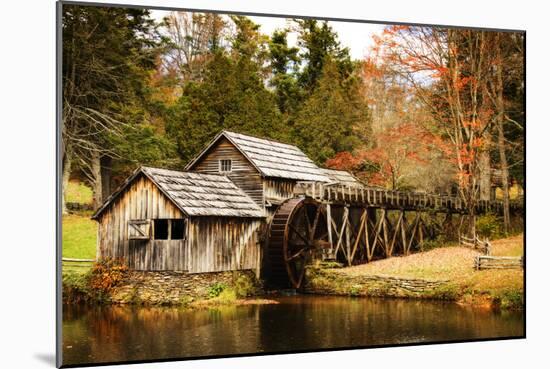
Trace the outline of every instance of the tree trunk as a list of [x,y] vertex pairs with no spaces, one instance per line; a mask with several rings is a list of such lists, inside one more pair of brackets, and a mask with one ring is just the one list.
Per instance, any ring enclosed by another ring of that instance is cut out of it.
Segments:
[[93,204],[94,210],[98,209],[103,202],[102,189],[101,165],[100,154],[96,151],[92,151],[91,154],[92,187],[93,197]]
[[62,191],[61,202],[62,214],[68,214],[66,203],[66,195],[69,183],[73,158],[72,150],[69,145],[65,146],[62,164]]
[[484,146],[480,153],[478,168],[479,168],[479,184],[480,196],[479,194],[481,200],[491,200],[491,168],[490,153],[489,151],[491,146],[490,133],[488,129],[484,136]]
[[505,149],[505,145],[503,124],[502,119],[499,119],[498,126],[498,139],[499,153],[501,165],[502,177],[503,206],[503,211],[504,231],[506,235],[509,231],[510,223],[510,205],[509,176],[508,167]]
[[102,191],[102,199],[106,199],[111,193],[111,185],[112,163],[112,158],[105,155],[100,158],[101,171]]
[[509,173],[506,152],[504,130],[504,117],[505,113],[504,109],[503,90],[502,61],[500,44],[496,46],[496,57],[497,61],[496,66],[496,74],[495,87],[497,118],[498,142],[498,148],[502,175],[503,209],[504,232],[507,234],[510,226],[510,212]]
[[475,241],[476,235],[476,223],[475,208],[475,204],[474,206],[470,205],[468,211],[468,229],[469,233],[468,237],[472,237]]

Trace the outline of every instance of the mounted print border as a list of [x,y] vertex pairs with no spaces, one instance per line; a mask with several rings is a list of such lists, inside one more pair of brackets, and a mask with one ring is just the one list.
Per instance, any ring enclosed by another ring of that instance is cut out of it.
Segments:
[[525,31],[208,10],[61,1],[57,8],[57,365],[65,367],[357,349],[396,346],[525,338],[525,188]]

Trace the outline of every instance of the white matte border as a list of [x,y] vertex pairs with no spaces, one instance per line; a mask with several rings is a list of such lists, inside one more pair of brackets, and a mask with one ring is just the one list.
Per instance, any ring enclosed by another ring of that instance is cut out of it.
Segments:
[[[256,368],[307,367],[330,368],[350,366],[421,368],[516,368],[532,364],[538,368],[547,363],[548,339],[547,288],[550,243],[546,232],[548,215],[543,213],[548,203],[548,160],[549,156],[548,71],[548,11],[541,2],[459,0],[450,2],[394,0],[390,2],[286,0],[259,1],[171,0],[130,0],[108,2],[180,7],[377,20],[520,29],[527,29],[527,193],[527,340],[501,341],[331,352],[191,361],[117,366],[121,368],[161,367],[166,368]],[[0,270],[2,281],[1,317],[2,351],[0,366],[8,368],[24,367],[28,368],[53,367],[55,348],[55,163],[55,3],[51,0],[13,1],[2,3],[2,93],[2,125],[0,146],[2,165],[2,223],[2,266]]]

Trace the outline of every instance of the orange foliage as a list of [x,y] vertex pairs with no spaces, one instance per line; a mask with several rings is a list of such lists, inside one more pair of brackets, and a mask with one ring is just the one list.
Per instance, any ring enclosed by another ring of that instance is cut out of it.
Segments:
[[355,156],[349,152],[346,151],[337,153],[333,158],[326,160],[326,166],[330,168],[349,171],[354,171],[362,164],[362,159],[359,155]]
[[[377,135],[378,146],[370,149],[359,150],[353,153],[341,152],[326,162],[327,166],[331,168],[350,171],[362,177],[366,177],[369,184],[383,186],[396,185],[395,180],[400,177],[405,164],[424,165],[429,164],[429,154],[435,151],[441,152],[445,158],[453,152],[452,148],[439,137],[434,135],[417,125],[410,123],[404,123],[398,126],[387,129]],[[364,170],[370,166],[370,170]]]
[[90,287],[96,291],[102,293],[107,293],[122,281],[126,275],[128,269],[123,260],[112,258],[106,258],[98,260],[93,266],[91,272]]

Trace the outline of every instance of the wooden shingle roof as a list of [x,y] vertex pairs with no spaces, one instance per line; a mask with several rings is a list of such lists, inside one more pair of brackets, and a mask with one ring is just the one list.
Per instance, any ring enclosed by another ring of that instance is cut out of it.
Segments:
[[264,217],[262,209],[227,177],[222,175],[217,175],[175,171],[165,169],[146,167],[140,167],[111,195],[92,217],[97,218],[109,205],[136,177],[142,174],[151,180],[161,191],[167,197],[183,212],[189,216],[216,216],[239,217]]
[[331,179],[331,181],[342,185],[354,187],[364,187],[364,185],[355,177],[350,173],[346,171],[342,170],[337,170],[333,169],[321,168],[322,172]]
[[274,177],[304,181],[330,182],[330,180],[315,163],[304,154],[298,147],[270,140],[227,131],[222,131],[185,169],[191,169],[210,148],[214,146],[216,142],[223,137],[230,141],[251,163],[260,173],[263,177]]

